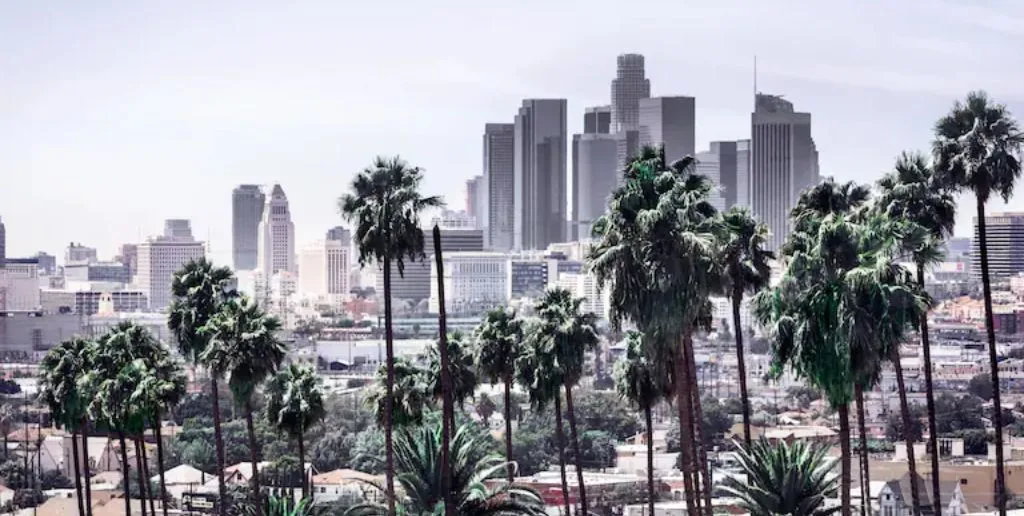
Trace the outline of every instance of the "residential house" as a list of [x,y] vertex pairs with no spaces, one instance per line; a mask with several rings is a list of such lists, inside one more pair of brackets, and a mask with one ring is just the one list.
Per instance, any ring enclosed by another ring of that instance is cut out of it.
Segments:
[[318,502],[332,502],[340,500],[347,501],[350,505],[356,503],[375,503],[384,501],[383,493],[375,486],[383,484],[385,478],[350,469],[337,469],[332,471],[319,474],[313,476],[313,492]]
[[[182,464],[164,472],[164,476],[165,488],[169,496],[176,500],[180,501],[185,493],[192,492],[205,484],[213,476],[186,464]],[[160,480],[160,474],[151,476],[151,482],[158,483]]]
[[[879,509],[879,516],[907,516],[914,514],[911,490],[911,475],[908,473],[899,479],[888,481],[879,493],[878,503]],[[960,516],[965,513],[966,503],[959,482],[953,481],[940,482],[940,498],[943,512],[941,516]],[[914,479],[917,484],[919,493],[919,508],[921,516],[934,516],[932,491],[930,482],[926,482],[920,475],[914,475]]]

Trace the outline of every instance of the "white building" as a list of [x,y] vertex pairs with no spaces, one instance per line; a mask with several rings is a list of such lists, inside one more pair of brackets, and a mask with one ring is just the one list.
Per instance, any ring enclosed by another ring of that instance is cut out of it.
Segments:
[[295,258],[294,225],[291,221],[288,200],[280,185],[275,183],[267,200],[258,230],[258,268],[270,275],[280,271],[296,272]]
[[303,248],[299,254],[298,292],[305,295],[315,296],[338,295],[348,294],[350,287],[350,248],[348,241],[336,240],[327,240],[316,242]]
[[[445,298],[445,305],[449,311],[458,313],[468,310],[476,311],[492,308],[507,303],[508,283],[508,266],[509,258],[507,254],[495,252],[454,252],[443,255]],[[438,272],[435,263],[431,268],[431,294],[429,300],[429,310],[436,313],[440,307],[437,284]]]
[[594,312],[599,318],[607,319],[609,314],[610,289],[599,290],[595,275],[584,272],[559,274],[556,283],[557,287],[567,289],[576,297],[582,297],[586,299],[581,308],[581,312]]
[[0,268],[0,311],[24,311],[39,310],[41,304],[40,293],[39,267],[37,258],[18,259],[6,258],[5,268]]
[[175,236],[168,235],[153,237],[138,245],[137,250],[138,270],[133,283],[144,292],[149,300],[149,306],[151,311],[163,311],[171,302],[171,285],[174,273],[191,261],[205,257],[205,242],[197,241],[192,237],[191,232],[185,233],[178,228]]

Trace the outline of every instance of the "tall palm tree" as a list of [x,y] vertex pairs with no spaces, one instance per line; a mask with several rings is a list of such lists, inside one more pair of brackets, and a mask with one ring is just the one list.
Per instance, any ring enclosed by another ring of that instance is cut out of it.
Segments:
[[555,288],[547,291],[535,305],[535,311],[540,319],[540,332],[538,338],[543,339],[542,346],[547,352],[553,354],[565,392],[566,407],[580,496],[580,503],[583,514],[589,514],[586,491],[581,464],[581,456],[572,395],[572,389],[579,381],[583,374],[586,353],[596,348],[598,341],[596,326],[596,316],[593,312],[581,313],[581,306],[585,298],[575,298],[570,291],[560,288]]
[[263,311],[253,299],[244,296],[226,301],[208,324],[211,340],[200,358],[216,376],[229,375],[228,383],[235,405],[243,410],[245,414],[253,473],[251,478],[253,503],[257,516],[261,514],[263,506],[260,488],[258,468],[261,453],[260,446],[255,434],[253,397],[257,389],[279,369],[287,354],[286,346],[275,336],[281,325],[279,320]]
[[[449,377],[451,381],[451,399],[454,405],[458,405],[460,409],[464,409],[465,401],[474,395],[478,382],[478,378],[469,343],[463,333],[454,330],[447,335],[447,347],[449,366]],[[424,388],[434,399],[436,403],[441,404],[443,400],[441,374],[440,339],[435,345],[427,348],[427,362],[423,378],[425,382]],[[449,420],[449,426],[453,430],[456,426],[454,420]],[[454,412],[449,417],[454,418]]]
[[[940,184],[949,186],[959,191],[970,190],[975,195],[977,235],[983,287],[990,366],[993,388],[993,407],[1001,407],[1000,385],[998,371],[998,361],[992,311],[991,281],[989,269],[985,213],[985,205],[994,194],[1008,200],[1012,195],[1015,184],[1021,173],[1020,155],[1024,141],[1024,133],[1005,105],[993,102],[984,91],[970,92],[963,102],[957,101],[949,113],[936,122],[933,149],[936,175]],[[994,414],[996,461],[996,500],[1000,516],[1006,515],[1006,493],[1004,473],[1002,409],[996,409]]]
[[515,369],[516,380],[528,394],[532,408],[538,412],[545,410],[553,402],[555,415],[555,434],[562,488],[563,503],[566,515],[572,514],[566,470],[565,443],[560,391],[564,383],[562,379],[562,370],[558,365],[556,352],[551,346],[551,340],[545,337],[545,328],[542,322],[531,319],[524,329],[525,338],[523,352],[517,359]]
[[[952,234],[955,223],[956,201],[954,196],[945,185],[939,184],[936,176],[921,153],[903,153],[897,160],[893,171],[885,175],[878,183],[879,195],[877,205],[889,219],[909,221],[927,231],[926,237],[909,240],[904,247],[915,263],[917,282],[922,290],[925,286],[925,268],[940,257],[939,244]],[[929,447],[931,451],[932,492],[939,492],[939,461],[935,407],[928,323],[927,316],[921,318],[919,329],[923,354],[923,365],[928,416]],[[933,507],[935,514],[941,513],[941,500],[934,496]]]
[[784,441],[773,443],[761,439],[748,446],[737,446],[737,457],[740,468],[745,475],[745,480],[732,476],[727,477],[720,488],[724,492],[739,500],[739,506],[754,516],[771,516],[779,514],[794,516],[825,516],[836,513],[840,507],[826,507],[827,501],[835,496],[838,489],[835,471],[836,464],[828,454],[828,446],[814,445],[799,440],[791,444]]
[[[535,491],[508,483],[489,488],[484,482],[500,475],[508,466],[502,457],[492,454],[485,439],[462,427],[455,432],[451,444],[451,491],[455,496],[456,514],[483,516],[541,516],[545,514],[542,500]],[[404,494],[400,501],[398,514],[409,515],[442,514],[444,497],[440,449],[442,445],[442,427],[439,423],[404,429],[398,435],[396,446],[397,479]],[[346,516],[382,516],[390,513],[387,505],[361,504],[351,508],[346,512]]]
[[665,380],[658,376],[659,367],[655,363],[657,359],[653,354],[654,346],[644,342],[644,335],[631,329],[626,336],[627,345],[626,358],[615,363],[614,376],[616,390],[621,397],[640,408],[644,414],[647,448],[648,509],[650,514],[655,514],[654,505],[657,499],[657,491],[654,483],[652,409],[657,403],[671,394]]
[[76,495],[81,515],[91,514],[91,505],[86,508],[81,475],[81,457],[78,444],[79,433],[84,430],[82,422],[86,416],[91,399],[83,398],[80,391],[77,387],[78,381],[88,369],[87,359],[93,342],[79,338],[73,338],[63,342],[48,352],[40,363],[40,397],[50,410],[52,419],[57,425],[71,430],[72,452],[74,467]]
[[[226,300],[236,295],[233,285],[234,277],[230,269],[215,266],[204,258],[190,262],[174,274],[171,287],[173,297],[168,316],[168,326],[174,336],[182,356],[194,366],[203,365],[200,358],[209,343],[211,335],[206,326]],[[227,487],[224,481],[225,455],[219,408],[219,376],[211,373],[209,378],[213,407],[213,416],[219,500],[228,500]],[[218,503],[219,516],[227,516],[227,503]]]
[[514,381],[515,363],[522,353],[523,329],[521,320],[517,317],[515,312],[502,307],[489,311],[485,316],[483,321],[475,330],[476,347],[475,351],[476,365],[479,373],[494,383],[500,380],[504,385],[504,409],[507,474],[509,483],[513,482],[515,471],[512,442],[512,403],[511,388]]
[[[164,346],[160,344],[146,361],[150,374],[145,375],[133,394],[131,403],[144,413],[143,426],[151,423],[156,444],[160,485],[159,499],[167,501],[162,433],[162,414],[179,403],[184,398],[187,388],[187,380],[182,362]],[[167,515],[167,503],[162,503],[164,515]]]
[[625,168],[623,184],[612,193],[606,213],[595,223],[593,232],[598,241],[588,254],[588,265],[595,274],[600,286],[609,288],[611,324],[618,329],[623,321],[628,321],[647,336],[658,335],[657,342],[665,347],[659,351],[670,367],[664,374],[674,376],[682,445],[683,479],[688,514],[697,514],[696,458],[691,451],[694,446],[693,425],[694,421],[693,382],[689,381],[688,357],[692,356],[692,336],[698,316],[705,307],[708,295],[718,284],[716,269],[721,265],[715,250],[715,236],[718,232],[715,210],[708,200],[712,185],[706,177],[694,173],[695,159],[688,157],[671,164],[666,161],[664,148],[643,148]]
[[266,413],[270,423],[296,440],[298,445],[300,474],[302,481],[302,498],[310,497],[305,470],[305,457],[304,434],[314,425],[322,420],[325,415],[322,381],[313,368],[292,364],[278,373],[269,384]]
[[721,214],[722,220],[721,227],[724,233],[720,239],[720,251],[724,265],[722,278],[724,294],[730,299],[732,307],[733,327],[737,354],[739,382],[743,416],[744,441],[747,446],[751,446],[750,408],[746,382],[745,355],[740,314],[743,297],[746,292],[753,294],[767,287],[770,279],[770,262],[774,257],[773,253],[764,249],[768,236],[768,227],[757,220],[747,208],[735,207]]
[[339,207],[343,217],[355,224],[355,238],[359,247],[359,262],[362,267],[375,262],[382,267],[384,290],[385,343],[387,376],[385,397],[385,442],[387,490],[391,513],[394,514],[394,463],[392,410],[394,379],[394,365],[391,286],[392,265],[402,277],[406,262],[425,258],[423,233],[420,227],[419,218],[423,211],[443,205],[443,200],[434,196],[424,197],[419,192],[423,176],[420,168],[411,166],[397,156],[392,158],[378,157],[353,180],[350,192],[340,198]]
[[[391,425],[399,427],[421,424],[432,395],[427,389],[426,371],[401,357],[396,357],[393,364],[393,386],[391,390],[391,403],[387,399],[387,367],[383,363],[377,370],[374,383],[365,399],[366,405],[374,411],[378,425],[383,427],[390,416]],[[391,411],[387,411],[390,405]]]

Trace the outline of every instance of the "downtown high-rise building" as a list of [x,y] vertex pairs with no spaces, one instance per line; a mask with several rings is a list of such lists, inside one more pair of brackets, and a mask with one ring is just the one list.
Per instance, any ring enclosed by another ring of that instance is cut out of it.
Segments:
[[[611,105],[586,108],[584,114],[584,129],[582,134],[574,134],[571,144],[571,185],[572,211],[569,230],[569,238],[575,241],[589,236],[589,223],[593,218],[588,208],[581,212],[581,195],[581,189],[586,189],[588,197],[595,189],[590,185],[580,183],[582,177],[584,181],[589,181],[592,174],[598,173],[594,168],[595,164],[602,169],[609,166],[615,168],[616,151],[613,151],[611,160],[607,163],[596,161],[597,155],[609,145],[616,149],[616,139],[610,134],[611,122]],[[586,155],[582,155],[580,142],[586,134],[588,142],[583,145]],[[581,160],[586,160],[586,166],[580,171]],[[585,228],[581,229],[581,224],[588,224]],[[599,141],[604,144],[595,143]]]
[[[434,240],[431,228],[424,228],[424,258],[413,261],[405,261],[401,275],[396,264],[391,263],[391,287],[392,299],[418,303],[429,298],[431,290],[430,278],[432,265],[434,261]],[[464,228],[460,229],[440,229],[442,254],[453,252],[478,252],[484,250],[484,235],[482,230],[478,229]],[[383,284],[384,276],[383,271],[379,270],[376,277],[375,289],[378,295],[383,295]]]
[[4,268],[6,257],[6,233],[5,226],[1,218],[0,221],[0,269]]
[[171,285],[174,274],[188,262],[205,256],[205,244],[194,239],[189,225],[182,225],[179,218],[177,223],[173,224],[174,231],[168,231],[166,223],[164,235],[150,238],[136,246],[137,270],[135,282],[149,300],[150,310],[161,311],[167,307],[171,300]]
[[639,100],[650,97],[650,81],[645,77],[644,56],[639,54],[621,54],[617,58],[616,78],[611,81],[611,95],[610,132],[614,133],[637,129],[639,124]]
[[497,250],[510,250],[514,244],[515,197],[515,170],[514,159],[515,137],[515,124],[507,123],[487,123],[485,127],[483,138],[483,172],[481,197],[486,199],[480,209],[487,224],[481,225],[484,229],[487,248]]
[[695,97],[671,96],[669,97],[642,98],[638,100],[638,116],[639,146],[654,146],[665,145],[666,164],[670,164],[686,156],[695,155]]
[[[488,225],[486,205],[487,207],[487,191],[484,175],[478,175],[466,181],[466,193],[465,210],[466,214],[474,220],[474,227],[485,230]],[[486,162],[483,167],[486,169]]]
[[258,229],[258,258],[257,267],[268,278],[274,274],[282,271],[294,273],[296,269],[295,262],[295,234],[294,226],[291,220],[288,200],[283,190],[279,184],[275,184],[266,202]]
[[698,162],[696,166],[696,172],[709,178],[714,182],[716,189],[711,195],[711,202],[718,210],[726,210],[736,206],[749,206],[747,187],[749,175],[749,140],[738,141],[718,141],[710,142],[709,149],[695,155]]
[[515,196],[514,229],[514,248],[526,250],[546,248],[548,244],[565,241],[568,218],[567,129],[567,99],[525,99],[515,118],[514,141],[514,192]]
[[[1009,277],[1024,273],[1024,212],[1007,212],[1003,213],[993,213],[985,216],[986,234],[986,248],[990,279],[995,280],[1001,280],[1006,281]],[[974,230],[971,251],[971,277],[975,280],[980,280],[982,276],[981,265],[980,243],[977,216],[973,220]]]
[[266,202],[265,196],[259,185],[245,184],[234,189],[232,193],[232,249],[233,265],[236,270],[254,270],[258,264],[258,229]]
[[328,241],[337,241],[344,242],[348,245],[350,245],[352,241],[352,236],[351,232],[348,228],[341,226],[336,226],[331,228],[326,232],[325,239]]
[[779,96],[758,93],[755,98],[755,109],[751,117],[750,181],[749,186],[751,207],[754,214],[767,225],[772,234],[765,248],[775,251],[780,248],[791,230],[789,214],[803,190],[819,182],[818,153],[811,133],[811,113],[795,112],[793,104]]
[[341,240],[334,240],[329,239],[317,242],[305,247],[300,251],[298,259],[298,291],[304,294],[316,296],[337,295],[347,294],[349,290],[350,255],[351,239]]

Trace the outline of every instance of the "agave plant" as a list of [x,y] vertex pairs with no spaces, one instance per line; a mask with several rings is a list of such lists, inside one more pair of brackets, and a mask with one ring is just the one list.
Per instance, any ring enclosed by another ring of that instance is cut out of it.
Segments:
[[762,438],[746,447],[736,442],[738,460],[746,480],[731,476],[725,479],[719,489],[728,495],[739,499],[739,506],[750,512],[751,516],[771,516],[779,514],[794,516],[826,516],[840,510],[841,506],[825,507],[827,499],[836,497],[838,490],[838,476],[835,471],[838,462],[827,455],[828,447],[799,441],[789,444],[784,441],[770,442]]

